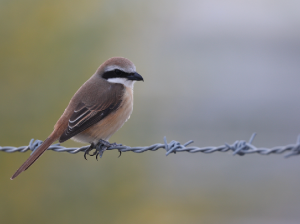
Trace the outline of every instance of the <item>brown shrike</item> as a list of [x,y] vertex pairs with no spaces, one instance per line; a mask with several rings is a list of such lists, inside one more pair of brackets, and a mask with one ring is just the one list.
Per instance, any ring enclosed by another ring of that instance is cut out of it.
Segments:
[[100,141],[109,144],[107,141],[129,118],[133,109],[133,86],[136,81],[143,81],[143,77],[136,72],[136,68],[134,64],[126,58],[119,57],[115,57],[109,59],[100,66],[92,77],[83,84],[73,96],[64,112],[55,125],[54,130],[46,140],[30,156],[11,178],[12,180],[22,172],[29,168],[47,149],[53,142],[57,140],[61,143],[69,139],[85,143],[92,143],[91,147],[95,145]]

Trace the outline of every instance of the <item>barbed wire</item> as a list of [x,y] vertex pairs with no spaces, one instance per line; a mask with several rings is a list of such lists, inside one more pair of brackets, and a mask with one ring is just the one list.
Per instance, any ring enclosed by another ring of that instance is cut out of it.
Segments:
[[[276,154],[281,154],[287,152],[291,152],[285,155],[286,158],[300,154],[300,134],[298,137],[296,144],[293,144],[285,146],[280,146],[269,149],[267,148],[259,148],[255,147],[252,143],[256,135],[254,132],[248,142],[241,140],[235,141],[232,145],[226,144],[221,146],[215,147],[204,147],[200,148],[195,146],[187,146],[194,142],[191,140],[182,145],[182,144],[177,141],[173,140],[168,144],[166,137],[164,137],[164,144],[158,143],[150,146],[140,147],[131,147],[123,145],[112,145],[105,150],[112,150],[116,149],[120,152],[126,152],[131,151],[137,153],[142,153],[146,151],[155,151],[161,148],[166,150],[166,156],[171,153],[184,152],[195,153],[200,152],[204,153],[225,152],[232,151],[234,155],[238,155],[242,156],[247,154],[251,154],[255,153],[263,155]],[[29,150],[34,151],[42,144],[42,140],[37,140],[31,139],[31,140],[28,146],[15,147],[9,146],[0,147],[0,151],[9,153],[18,152],[25,152]],[[68,148],[64,147],[59,144],[53,144],[47,149],[57,152],[67,152],[73,154],[80,152],[86,152],[90,147],[89,145],[78,148]]]

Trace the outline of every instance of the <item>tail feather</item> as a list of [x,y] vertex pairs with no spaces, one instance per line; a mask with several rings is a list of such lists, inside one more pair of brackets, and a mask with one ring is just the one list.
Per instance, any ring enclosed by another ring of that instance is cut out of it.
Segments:
[[14,174],[10,179],[12,180],[18,176],[21,173],[26,170],[42,155],[48,148],[52,143],[58,139],[58,136],[54,135],[56,134],[51,134],[40,146],[40,147],[33,152],[30,156],[22,165]]

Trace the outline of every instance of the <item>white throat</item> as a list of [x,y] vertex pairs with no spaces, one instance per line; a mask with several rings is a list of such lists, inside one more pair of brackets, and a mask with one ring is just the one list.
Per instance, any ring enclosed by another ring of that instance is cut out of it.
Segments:
[[119,83],[131,88],[132,90],[135,82],[135,80],[129,80],[125,78],[110,78],[106,80],[111,83]]

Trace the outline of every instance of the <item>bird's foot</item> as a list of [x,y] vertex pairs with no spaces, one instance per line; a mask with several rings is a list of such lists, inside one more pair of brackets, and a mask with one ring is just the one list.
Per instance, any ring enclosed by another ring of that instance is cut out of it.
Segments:
[[[114,147],[118,146],[122,146],[122,144],[118,144],[115,142],[116,143],[112,143],[110,146]],[[119,153],[120,153],[118,157],[119,158],[121,156],[122,152],[120,149],[118,149]]]
[[113,146],[115,146],[113,145],[117,143],[111,143],[107,141],[100,139],[97,145],[100,144],[101,144],[107,147]]
[[95,151],[93,154],[89,154],[89,152],[93,150],[95,147],[94,143],[91,143],[90,147],[85,150],[84,154],[84,158],[87,160],[86,156],[87,154],[91,156],[94,156],[95,155]]
[[98,155],[101,159],[103,154],[105,152],[110,145],[106,143],[109,143],[105,141],[105,144],[102,143],[100,139],[99,143],[97,143],[96,147],[96,151],[95,153],[97,162],[98,160]]
[[[109,148],[112,147],[118,146],[122,146],[122,144],[112,143],[110,143],[107,141],[100,139],[96,146],[96,158],[98,161],[98,155],[101,159],[104,152],[105,151]],[[121,156],[121,152],[119,149],[120,154],[119,157]]]
[[[87,148],[84,154],[84,157],[87,161],[86,156],[86,155],[93,156],[97,155],[96,156],[96,160],[98,160],[98,155],[101,159],[104,152],[105,151],[110,147],[121,146],[122,146],[122,144],[112,143],[110,143],[107,141],[100,139],[98,143],[95,145],[93,142],[88,149]],[[95,150],[96,151],[92,154],[88,153],[93,150],[94,148]],[[121,156],[121,152],[122,151],[118,150],[120,154],[119,157]]]

